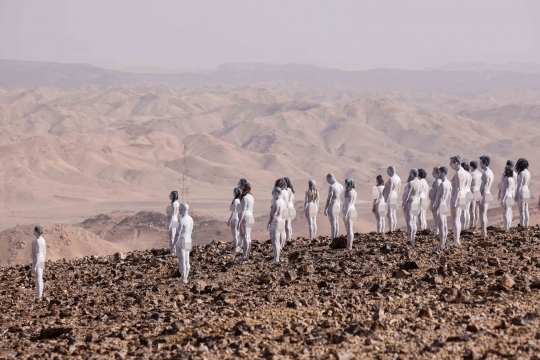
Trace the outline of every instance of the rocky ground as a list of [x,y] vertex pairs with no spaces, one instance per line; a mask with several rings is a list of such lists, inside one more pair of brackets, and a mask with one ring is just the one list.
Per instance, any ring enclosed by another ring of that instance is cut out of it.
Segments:
[[540,227],[527,229],[513,228],[507,233],[492,227],[487,239],[474,238],[472,233],[464,233],[462,245],[437,254],[430,251],[435,244],[427,233],[418,236],[415,245],[402,245],[405,235],[402,231],[382,236],[374,234],[356,234],[353,251],[343,251],[344,237],[331,243],[325,236],[314,240],[300,238],[285,247],[282,264],[267,264],[272,252],[269,241],[254,241],[251,261],[238,265],[227,243],[219,242],[193,247],[190,280],[187,286],[177,285],[176,259],[169,257],[165,248],[104,257],[93,256],[67,261],[48,262],[45,274],[45,300],[34,303],[34,282],[29,266],[9,266],[0,269],[0,358],[191,358],[195,359],[254,358],[325,358],[346,359],[361,358],[394,359],[482,358],[539,359],[540,349]]

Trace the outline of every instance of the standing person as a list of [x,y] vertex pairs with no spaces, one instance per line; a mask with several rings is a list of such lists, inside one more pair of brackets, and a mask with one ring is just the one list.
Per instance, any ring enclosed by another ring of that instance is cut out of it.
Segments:
[[[282,198],[286,205],[283,211],[282,217],[285,222],[285,231],[286,231],[288,223],[289,222],[286,221],[290,219],[289,215],[289,210],[287,206],[289,202],[289,193],[286,180],[284,178],[280,178],[275,181],[274,187],[278,187],[281,189],[282,195],[281,193]],[[283,249],[285,247],[286,241],[286,235],[282,240],[281,248]]]
[[170,250],[170,256],[176,256],[176,249],[174,245],[178,227],[179,223],[178,219],[179,209],[180,204],[178,200],[178,191],[172,191],[169,196],[171,203],[166,209],[167,219],[167,229],[169,234]]
[[511,226],[512,222],[512,207],[514,200],[513,200],[515,192],[515,182],[513,176],[513,169],[510,167],[506,167],[504,174],[503,187],[502,187],[500,204],[503,209],[503,226],[504,230],[509,230]]
[[461,222],[461,217],[462,209],[460,206],[460,201],[465,201],[467,178],[465,170],[461,167],[460,156],[455,156],[450,158],[450,167],[456,171],[451,181],[452,185],[451,211],[454,233],[454,240],[448,245],[455,245],[460,244]]
[[401,186],[401,180],[399,176],[395,173],[395,168],[392,166],[388,166],[387,173],[389,177],[384,189],[384,199],[388,210],[387,214],[389,222],[389,232],[395,232],[397,225],[397,216],[396,212],[397,206],[397,202]]
[[309,180],[308,185],[308,189],[305,193],[305,197],[304,210],[306,218],[308,222],[309,230],[309,235],[311,239],[315,238],[317,233],[317,219],[316,219],[319,208],[320,198],[318,190],[316,188],[316,184],[315,180]]
[[179,268],[182,279],[178,284],[187,284],[188,280],[187,279],[189,274],[190,268],[189,256],[192,246],[192,238],[191,238],[194,225],[193,219],[189,214],[189,205],[183,202],[180,206],[180,213],[181,217],[179,221],[178,234],[175,244],[177,257],[179,262]]
[[254,223],[253,211],[254,207],[254,199],[251,193],[251,186],[248,182],[242,187],[242,192],[239,199],[241,203],[240,208],[241,210],[239,216],[239,227],[241,240],[243,248],[243,256],[237,261],[248,261],[251,248],[251,228]]
[[480,193],[480,189],[482,174],[478,169],[478,161],[471,161],[469,165],[470,165],[471,182],[471,192],[473,195],[473,200],[470,206],[470,216],[471,226],[474,230],[478,226],[479,216],[479,206],[478,202],[480,197],[481,197]]
[[282,245],[285,241],[285,223],[282,217],[282,213],[286,206],[282,196],[282,189],[276,186],[272,191],[272,196],[273,198],[270,213],[269,221],[267,227],[270,234],[271,241],[273,249],[274,257],[270,262],[271,263],[280,262],[280,254]]
[[402,209],[404,213],[407,226],[407,238],[405,243],[414,243],[417,230],[416,218],[417,216],[413,210],[413,203],[417,204],[418,207],[420,207],[420,182],[418,179],[418,169],[411,169],[407,180],[407,184],[404,190],[402,198]]
[[295,192],[292,183],[288,177],[284,177],[283,180],[286,182],[288,195],[288,201],[286,204],[289,214],[288,219],[285,223],[286,241],[292,241],[292,220],[294,220],[296,213],[294,206]]
[[446,215],[450,206],[452,193],[452,186],[451,182],[447,180],[448,169],[445,167],[440,167],[438,172],[440,177],[441,182],[438,188],[435,201],[433,206],[436,212],[438,218],[437,222],[439,229],[439,235],[440,241],[438,246],[433,249],[435,251],[440,250],[444,250],[448,233],[448,228]]
[[470,173],[470,168],[468,162],[462,162],[461,165],[465,171],[465,175],[467,179],[465,187],[466,201],[465,209],[463,209],[461,217],[462,224],[463,222],[462,230],[468,230],[470,227],[470,206],[472,199],[471,187],[472,181],[472,176]]
[[[418,177],[420,184],[420,202],[427,201],[428,198],[429,186],[426,179],[427,175],[426,171],[420,167],[418,170]],[[426,210],[421,206],[419,215],[418,220],[420,224],[420,230],[425,230],[427,228]]]
[[37,296],[38,300],[41,300],[43,292],[43,274],[45,269],[46,253],[46,244],[45,240],[42,236],[44,232],[42,227],[38,225],[34,229],[34,235],[36,239],[32,244],[31,259],[32,257],[32,271],[34,274],[36,285]]
[[[517,175],[518,174],[513,171],[514,167],[514,162],[511,160],[507,160],[501,176],[501,183],[499,184],[498,197],[498,201],[501,201],[501,199],[504,195],[502,189],[505,178],[506,167],[510,167],[511,168],[513,172],[513,177],[516,184],[517,182]],[[505,211],[501,206],[501,211],[504,218]]]
[[517,177],[516,190],[516,199],[518,203],[518,208],[520,215],[520,225],[524,228],[528,228],[529,224],[529,215],[528,202],[524,201],[531,198],[529,187],[530,179],[531,175],[528,169],[529,165],[528,161],[524,158],[519,158],[516,163],[515,167],[518,175]]
[[328,174],[326,177],[327,182],[330,184],[328,195],[324,212],[324,215],[329,217],[330,222],[331,226],[331,238],[332,240],[338,236],[339,230],[339,222],[340,200],[340,196],[343,191],[343,187],[335,178],[334,174]]
[[[375,216],[377,224],[377,231],[379,234],[383,234],[385,230],[385,216],[380,214],[379,207],[381,204],[387,206],[385,202],[383,192],[385,187],[384,182],[382,175],[378,175],[376,178],[376,185],[378,192],[378,196],[376,200],[375,198],[373,202],[372,211]],[[387,207],[385,211],[388,211]]]
[[240,244],[239,229],[239,218],[238,216],[240,212],[240,206],[241,204],[239,199],[241,194],[240,188],[235,188],[233,191],[234,198],[230,206],[231,211],[231,215],[229,219],[227,224],[231,229],[233,239],[232,248],[232,253],[236,253],[238,247],[242,245]]
[[480,166],[484,171],[482,175],[480,189],[481,199],[479,205],[480,219],[480,223],[482,231],[480,236],[487,237],[487,226],[488,222],[487,213],[489,206],[489,204],[492,200],[492,196],[490,190],[492,184],[494,179],[494,175],[489,167],[490,163],[490,157],[485,155],[480,157]]
[[355,183],[353,179],[347,178],[345,181],[345,191],[343,209],[342,207],[343,218],[345,225],[347,233],[347,250],[352,250],[352,247],[354,238],[353,223],[356,216],[355,202],[357,198],[357,194],[355,188]]
[[439,169],[441,169],[437,166],[433,168],[432,175],[435,179],[429,192],[430,205],[430,209],[431,209],[434,222],[435,229],[434,234],[430,237],[435,238],[439,235],[439,223],[438,225],[439,217],[437,214],[437,208],[435,208],[435,203],[439,187],[442,181],[440,177]]

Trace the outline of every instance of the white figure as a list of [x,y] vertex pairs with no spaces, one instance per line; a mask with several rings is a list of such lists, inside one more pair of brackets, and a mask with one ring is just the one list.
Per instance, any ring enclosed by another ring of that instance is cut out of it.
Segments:
[[389,222],[389,231],[393,233],[396,229],[397,223],[397,217],[396,212],[397,206],[397,202],[401,186],[401,180],[399,176],[395,173],[395,169],[393,166],[389,166],[387,170],[389,177],[384,189],[384,199],[386,204],[388,208],[387,214]]
[[438,171],[441,182],[438,186],[435,201],[433,205],[436,215],[438,219],[437,222],[439,229],[439,237],[440,241],[438,246],[433,249],[435,251],[440,250],[444,250],[448,233],[447,217],[446,217],[450,207],[452,192],[452,183],[447,179],[448,169],[445,167],[440,167]]
[[384,182],[382,175],[378,175],[376,178],[376,182],[377,196],[373,202],[372,211],[375,216],[377,224],[377,231],[379,234],[383,234],[385,230],[385,215],[384,215],[387,210],[386,205],[384,198],[384,191],[385,187]]
[[251,185],[247,183],[242,187],[242,192],[240,198],[241,203],[240,208],[241,210],[239,216],[239,226],[241,242],[243,247],[243,256],[237,261],[248,261],[251,248],[251,229],[254,224],[253,210],[254,208],[254,199],[251,193]]
[[472,176],[470,173],[470,168],[468,162],[462,162],[461,165],[465,171],[465,175],[467,179],[465,187],[465,197],[466,202],[463,209],[461,216],[462,230],[468,230],[470,227],[470,206],[473,199],[473,195],[471,191],[472,180]]
[[317,220],[316,218],[319,210],[320,198],[318,190],[316,188],[316,184],[315,180],[309,180],[308,185],[308,190],[306,190],[305,195],[304,211],[306,218],[308,222],[309,230],[309,235],[311,239],[315,238],[317,233]]
[[414,243],[417,230],[417,226],[416,219],[420,212],[420,182],[418,178],[418,169],[411,169],[407,181],[402,198],[402,209],[404,213],[407,226],[407,238],[405,243]]
[[328,195],[324,212],[324,215],[329,217],[330,222],[331,226],[331,239],[337,238],[339,231],[339,223],[340,201],[341,203],[340,197],[343,191],[343,187],[335,178],[334,174],[328,174],[326,177],[327,182],[330,184]]
[[45,269],[46,253],[46,243],[44,238],[42,237],[43,233],[43,228],[40,226],[35,226],[34,231],[34,235],[36,239],[32,244],[31,259],[32,257],[32,271],[34,274],[36,284],[37,298],[40,299],[42,298],[43,290],[43,274]]
[[437,214],[437,208],[435,207],[435,203],[439,187],[442,181],[440,177],[439,167],[437,166],[433,168],[432,175],[435,179],[429,192],[430,205],[430,209],[433,217],[435,230],[433,235],[430,237],[434,238],[439,235],[439,217]]
[[[422,204],[423,201],[427,201],[429,197],[429,185],[426,179],[427,174],[425,170],[420,168],[418,171],[418,177],[420,184],[420,203]],[[427,229],[426,209],[422,207],[420,209],[420,213],[418,217],[418,221],[420,225],[420,230],[424,230]]]
[[239,199],[241,194],[240,188],[235,188],[233,192],[234,198],[230,206],[231,211],[231,215],[229,219],[227,224],[231,229],[233,239],[232,248],[232,253],[236,252],[238,247],[241,246],[239,232],[239,214],[241,210],[240,208],[241,204]]
[[[513,173],[514,183],[517,183],[517,174],[514,170],[513,172],[514,166],[514,162],[511,160],[507,160],[501,176],[501,181],[499,185],[498,197],[498,201],[501,201],[502,196],[503,198],[503,193],[502,189],[503,187],[503,183],[505,179],[505,174],[507,166],[508,167],[512,169]],[[501,206],[501,211],[503,215],[504,218],[505,211]]]
[[501,208],[503,208],[503,226],[504,230],[509,230],[511,226],[512,222],[512,206],[514,202],[515,186],[515,181],[513,177],[514,172],[511,167],[506,167],[504,174],[503,187],[501,193],[501,201],[500,199]]
[[489,167],[490,163],[490,156],[480,156],[480,166],[484,171],[482,175],[480,189],[481,199],[479,204],[480,220],[480,224],[482,231],[480,236],[487,237],[487,226],[488,222],[487,213],[489,207],[489,203],[492,201],[493,197],[490,191],[490,189],[494,179],[494,175]]
[[273,249],[274,257],[270,262],[271,263],[279,262],[282,245],[286,236],[285,231],[286,227],[285,222],[282,217],[283,211],[286,207],[282,194],[282,189],[278,187],[275,187],[272,192],[273,199],[270,212],[270,216],[267,228],[270,234],[271,241]]
[[[282,194],[281,193],[282,198],[286,205],[286,206],[283,212],[282,216],[285,222],[285,229],[287,235],[287,228],[289,224],[290,220],[289,213],[289,209],[287,206],[289,203],[289,197],[290,197],[287,185],[285,178],[280,178],[275,181],[274,187],[278,187],[282,189],[281,190]],[[283,249],[286,243],[287,237],[285,236],[282,240],[281,248]]]
[[179,223],[178,216],[179,212],[178,191],[172,191],[169,196],[171,203],[166,209],[167,219],[167,228],[169,236],[170,248],[170,256],[176,256],[176,250],[174,246],[175,240],[177,234],[177,230]]
[[354,238],[353,223],[357,217],[357,213],[355,208],[355,204],[357,197],[357,193],[355,189],[355,183],[353,179],[347,178],[345,181],[345,190],[343,208],[342,207],[343,218],[347,233],[347,250],[352,250],[352,247]]
[[468,178],[465,170],[461,167],[460,158],[459,156],[450,157],[450,167],[456,171],[451,181],[452,185],[451,211],[454,233],[454,240],[448,245],[455,245],[460,244],[461,222],[462,205],[466,204],[466,186]]
[[296,213],[294,205],[295,193],[292,183],[288,177],[284,177],[287,187],[288,197],[288,201],[286,204],[288,211],[288,218],[286,221],[286,226],[285,230],[286,234],[286,241],[292,241],[292,221],[296,218]]
[[189,274],[190,268],[189,256],[192,246],[192,233],[194,225],[193,219],[188,213],[189,209],[189,205],[183,202],[180,206],[179,211],[181,218],[179,219],[178,234],[175,241],[176,252],[179,263],[179,268],[182,279],[178,284],[187,284],[188,280],[187,279]]
[[471,184],[471,192],[473,195],[473,199],[470,205],[470,216],[471,226],[474,230],[478,226],[479,218],[479,200],[481,199],[480,188],[481,183],[482,179],[482,173],[478,169],[478,161],[471,161],[469,165],[470,165]]
[[529,164],[527,160],[523,158],[517,160],[515,168],[518,175],[517,177],[516,190],[516,199],[518,204],[518,208],[520,215],[520,223],[523,228],[528,228],[529,224],[529,211],[528,204],[531,199],[531,196],[529,188],[530,179],[531,175],[528,169]]

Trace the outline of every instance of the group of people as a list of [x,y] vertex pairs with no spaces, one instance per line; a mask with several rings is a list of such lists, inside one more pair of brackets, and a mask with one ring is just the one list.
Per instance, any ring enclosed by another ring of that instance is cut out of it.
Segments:
[[[421,230],[427,229],[426,213],[429,208],[432,213],[435,225],[434,237],[439,237],[439,244],[434,251],[445,249],[448,232],[447,215],[450,213],[455,238],[449,245],[460,244],[461,231],[476,228],[480,222],[481,237],[487,236],[487,210],[493,198],[490,190],[494,179],[493,173],[490,169],[490,156],[480,156],[479,161],[461,162],[459,155],[450,159],[450,166],[455,172],[451,180],[448,180],[448,167],[434,167],[432,174],[435,179],[430,189],[426,179],[426,171],[422,169],[411,169],[402,196],[402,209],[404,213],[407,227],[406,243],[413,243],[419,226]],[[515,163],[508,159],[501,178],[498,195],[503,216],[503,228],[508,231],[512,222],[512,206],[517,201],[520,217],[520,224],[526,229],[529,225],[529,216],[528,205],[532,198],[529,188],[530,178],[527,159],[521,158]],[[378,233],[383,233],[385,229],[385,216],[389,219],[390,231],[394,231],[396,226],[396,217],[397,201],[401,186],[401,179],[396,175],[394,167],[389,167],[387,171],[389,178],[385,185],[381,174],[376,177],[376,185],[373,190],[374,198],[372,210],[376,215]],[[479,165],[483,172],[478,171]]]
[[[487,237],[487,210],[493,198],[490,190],[495,177],[490,168],[490,156],[480,156],[479,161],[462,162],[459,156],[452,156],[449,165],[455,172],[452,179],[448,180],[448,168],[444,166],[433,168],[432,174],[434,178],[431,189],[426,180],[426,171],[422,169],[411,169],[402,196],[402,206],[407,226],[406,243],[414,243],[417,230],[427,229],[426,213],[428,209],[432,212],[435,225],[434,237],[439,237],[439,244],[433,251],[445,249],[448,232],[447,215],[450,213],[455,238],[449,245],[459,244],[461,231],[480,226],[480,236]],[[529,189],[530,177],[528,160],[521,158],[515,163],[509,159],[502,174],[498,193],[503,219],[503,228],[508,231],[512,222],[512,207],[517,201],[520,217],[520,225],[526,229],[529,225],[529,215],[528,204],[533,200]],[[285,177],[275,181],[267,227],[270,235],[274,258],[269,262],[279,262],[281,249],[292,237],[292,221],[296,216],[294,205],[295,191],[289,178]],[[178,191],[172,191],[169,196],[171,203],[166,209],[169,238],[170,254],[178,258],[181,279],[178,284],[186,284],[190,269],[189,256],[192,245],[191,238],[194,224],[189,212],[189,204],[178,202]],[[344,186],[338,182],[333,174],[327,174],[326,179],[329,185],[328,194],[323,213],[330,219],[332,239],[338,236],[340,214],[344,222],[347,234],[347,249],[352,249],[354,235],[353,222],[357,215],[355,204],[357,197],[354,180],[350,178],[345,179]],[[251,249],[251,230],[255,221],[253,216],[254,198],[251,192],[251,186],[246,179],[240,179],[233,192],[234,198],[230,206],[231,215],[228,221],[233,236],[232,253],[242,248],[242,255],[238,261],[248,261]],[[373,188],[373,199],[372,211],[376,217],[378,233],[384,233],[387,217],[390,232],[396,231],[398,199],[401,188],[401,179],[391,165],[387,170],[388,177],[386,184],[381,174],[376,177],[376,184]],[[35,278],[38,298],[42,298],[46,251],[46,244],[41,226],[35,226],[34,233],[36,239],[32,244],[32,268]],[[320,196],[315,180],[309,180],[305,193],[303,210],[309,226],[309,236],[314,239],[317,234],[317,216],[320,204]]]

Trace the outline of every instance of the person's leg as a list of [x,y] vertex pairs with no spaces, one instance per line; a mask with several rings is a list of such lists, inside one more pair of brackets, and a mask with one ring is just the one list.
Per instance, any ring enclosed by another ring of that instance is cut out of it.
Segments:
[[353,222],[350,218],[346,220],[345,225],[347,229],[347,249],[349,250],[353,249],[352,248],[354,237],[353,226]]
[[250,253],[251,249],[251,238],[250,234],[251,232],[251,228],[247,227],[246,230],[246,236],[244,242],[245,243],[243,255],[242,259],[244,260],[248,260],[249,258]]
[[292,228],[291,221],[290,219],[285,221],[285,227],[286,241],[291,241],[292,232]]
[[423,230],[427,229],[427,224],[426,213],[427,211],[423,209],[421,209],[420,214],[420,229]]
[[315,217],[312,218],[313,230],[313,238],[316,238],[317,236],[317,218]]
[[480,226],[482,231],[480,236],[487,237],[487,223],[488,225],[487,213],[489,206],[490,205],[483,200],[485,199],[482,199],[479,204],[479,214]]
[[432,211],[432,215],[434,223],[434,234],[430,237],[434,238],[438,236],[439,234],[439,219],[435,211]]
[[523,222],[522,226],[525,228],[528,228],[529,226],[529,221],[530,217],[529,212],[529,205],[528,203],[524,203],[523,210]]
[[415,216],[411,214],[411,219],[412,217],[411,224],[411,236],[410,240],[413,244],[415,242],[415,238],[417,231],[418,227],[417,220],[417,216]]
[[377,233],[381,234],[381,218],[382,218],[377,211],[374,214],[376,220],[377,228]]
[[169,231],[170,239],[170,255],[172,256],[176,256],[176,250],[174,246],[174,242],[176,237],[177,228],[173,226]]
[[506,213],[507,219],[507,230],[511,229],[513,217],[512,207],[508,206],[507,207]]
[[411,238],[412,231],[412,227],[411,220],[412,222],[412,217],[410,213],[410,209],[408,203],[405,207],[404,215],[406,223],[407,228],[407,232],[406,241],[404,242],[409,242]]
[[468,230],[470,227],[470,203],[467,203],[466,206],[467,207],[463,210],[462,211],[464,219],[463,231],[464,230]]
[[36,285],[36,290],[38,299],[40,299],[42,298],[43,290],[43,269],[38,265],[36,270],[34,274]]
[[328,212],[328,215],[331,227],[331,239],[334,239],[336,231],[335,230],[335,224],[333,210],[333,206],[331,206]]
[[461,216],[462,210],[459,206],[456,208],[451,210],[453,224],[454,230],[454,241],[449,244],[452,245],[460,244],[461,221]]
[[280,254],[282,243],[282,239],[283,241],[281,234],[278,230],[276,225],[272,224],[270,229],[270,233],[273,250],[274,257],[270,262],[270,263],[279,262],[280,260]]

